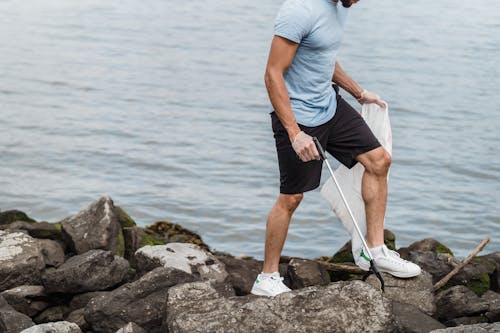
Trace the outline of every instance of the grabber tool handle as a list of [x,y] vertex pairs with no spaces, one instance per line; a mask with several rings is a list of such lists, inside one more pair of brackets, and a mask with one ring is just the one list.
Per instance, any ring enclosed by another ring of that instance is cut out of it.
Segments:
[[322,146],[317,138],[318,137],[313,137],[313,140],[315,144],[319,154],[320,154],[320,159],[322,160],[326,160],[326,154]]

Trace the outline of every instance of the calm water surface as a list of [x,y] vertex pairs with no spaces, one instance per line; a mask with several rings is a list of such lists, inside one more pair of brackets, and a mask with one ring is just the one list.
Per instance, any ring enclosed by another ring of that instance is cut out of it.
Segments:
[[[101,195],[108,194],[143,226],[165,218],[199,232],[207,243],[216,249],[262,258],[266,216],[278,192],[278,171],[262,76],[273,29],[273,20],[282,0],[229,1],[213,0],[178,1],[168,0],[121,1],[5,0],[0,3],[0,210],[17,208],[40,220],[57,221],[76,212]],[[386,226],[397,234],[398,247],[431,236],[450,246],[458,256],[466,256],[485,236],[493,237],[485,251],[500,251],[500,134],[500,37],[500,6],[497,0],[485,0],[481,2],[366,0],[351,8],[339,62],[363,86],[382,95],[390,104],[394,143]],[[291,224],[284,254],[310,257],[331,254],[349,238],[316,190],[306,195]]]

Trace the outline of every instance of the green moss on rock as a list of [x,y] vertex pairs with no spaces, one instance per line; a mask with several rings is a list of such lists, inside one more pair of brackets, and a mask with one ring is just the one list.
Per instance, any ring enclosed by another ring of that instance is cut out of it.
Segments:
[[482,296],[485,292],[489,290],[490,286],[490,279],[489,275],[485,272],[480,275],[479,279],[476,279],[472,280],[465,284],[469,289],[475,292],[478,296]]
[[154,242],[162,242],[162,244],[165,244],[173,242],[190,243],[198,245],[202,248],[209,250],[208,245],[203,242],[201,236],[185,228],[178,224],[167,221],[158,221],[153,224],[145,228],[146,233],[148,230],[154,234],[148,233],[154,239],[149,239]]
[[165,245],[166,243],[161,236],[157,234],[153,231],[148,229],[144,229],[144,234],[140,244],[139,247],[140,248],[144,246],[151,245],[151,246],[158,245]]
[[396,243],[396,237],[394,233],[389,230],[385,229],[384,230],[384,242],[387,247],[392,250],[396,250],[396,246],[395,241]]
[[115,213],[117,214],[119,222],[122,228],[129,227],[133,227],[137,225],[135,221],[119,206],[115,206]]
[[450,256],[454,256],[454,255],[450,248],[449,248],[443,244],[439,242],[437,242],[435,248],[434,247],[434,252],[439,253],[446,253],[452,255]]
[[36,220],[35,220],[31,218],[25,213],[21,211],[17,210],[7,210],[9,211],[0,212],[0,225],[10,224],[11,223],[17,221],[23,221],[31,223],[36,223]]
[[119,256],[124,257],[125,251],[125,242],[123,232],[120,228],[118,235],[118,244],[117,249],[115,254]]

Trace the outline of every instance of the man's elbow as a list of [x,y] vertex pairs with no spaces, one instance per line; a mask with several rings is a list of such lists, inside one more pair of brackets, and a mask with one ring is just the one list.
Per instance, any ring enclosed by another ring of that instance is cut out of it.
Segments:
[[264,81],[267,88],[268,86],[268,88],[273,85],[273,83],[277,81],[283,74],[279,71],[275,69],[268,67],[267,66],[264,76]]

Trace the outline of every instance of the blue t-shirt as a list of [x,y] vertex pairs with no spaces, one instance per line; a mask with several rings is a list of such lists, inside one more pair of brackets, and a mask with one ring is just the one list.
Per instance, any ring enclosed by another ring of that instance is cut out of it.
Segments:
[[307,126],[318,126],[333,118],[336,110],[336,103],[335,92],[331,85],[336,59],[343,35],[344,24],[348,10],[342,6],[341,2],[335,3],[330,0],[286,0],[279,11],[275,21],[274,34],[285,38],[299,44],[296,54],[291,65],[284,76],[285,82],[290,98],[292,110],[298,123]]

